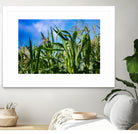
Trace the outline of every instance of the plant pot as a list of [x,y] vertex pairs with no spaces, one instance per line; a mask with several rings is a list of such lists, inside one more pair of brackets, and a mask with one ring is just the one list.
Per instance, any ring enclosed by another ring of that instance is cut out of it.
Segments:
[[18,117],[16,114],[15,109],[8,109],[0,108],[0,126],[6,127],[15,126],[16,126],[17,121]]

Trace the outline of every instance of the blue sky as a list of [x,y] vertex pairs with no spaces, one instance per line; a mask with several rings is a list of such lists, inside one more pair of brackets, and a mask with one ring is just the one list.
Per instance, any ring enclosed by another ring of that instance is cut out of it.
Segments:
[[[28,47],[28,44],[29,36],[33,42],[38,45],[41,43],[41,33],[42,31],[46,38],[47,36],[48,29],[50,32],[50,27],[55,28],[55,26],[62,29],[63,30],[70,30],[72,26],[76,25],[76,22],[79,25],[89,25],[90,29],[90,35],[91,39],[93,38],[94,34],[92,28],[95,24],[96,25],[100,27],[100,20],[77,20],[77,22],[74,18],[74,20],[65,20],[57,19],[59,20],[54,19],[50,20],[37,20],[25,19],[21,19],[19,20],[18,21],[18,47],[20,48],[22,46],[21,43],[23,44],[26,40],[26,44]],[[96,32],[99,33],[100,33],[100,29],[96,28]],[[56,34],[54,31],[54,36],[56,39]]]

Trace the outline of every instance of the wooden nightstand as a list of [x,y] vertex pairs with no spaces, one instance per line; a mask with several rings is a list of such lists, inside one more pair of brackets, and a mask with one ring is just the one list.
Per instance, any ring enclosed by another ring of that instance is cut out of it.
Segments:
[[0,127],[0,130],[48,130],[48,126],[50,125],[18,125],[14,127]]

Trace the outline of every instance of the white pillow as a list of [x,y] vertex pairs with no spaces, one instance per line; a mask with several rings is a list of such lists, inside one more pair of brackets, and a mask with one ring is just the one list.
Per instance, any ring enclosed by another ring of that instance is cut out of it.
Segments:
[[[120,97],[125,96],[125,97],[130,98],[130,96],[127,95],[117,95],[117,96],[115,96],[114,98],[112,98],[114,94],[108,100],[106,103],[104,108],[104,115],[107,116],[110,119],[110,112],[113,106],[117,101]],[[112,98],[112,99],[111,98]],[[110,100],[111,99],[111,100]]]
[[112,107],[111,111],[110,112],[110,119],[111,123],[115,125],[117,128],[122,129],[128,129],[135,124],[138,123],[138,100],[135,99],[131,97],[125,96],[124,97],[123,95],[119,97],[117,101],[116,101]]

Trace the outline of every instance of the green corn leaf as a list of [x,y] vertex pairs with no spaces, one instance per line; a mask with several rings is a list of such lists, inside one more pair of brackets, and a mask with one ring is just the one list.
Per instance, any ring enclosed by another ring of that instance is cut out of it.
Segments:
[[43,38],[45,38],[44,34],[41,32],[42,39]]
[[60,47],[64,48],[63,44],[59,43],[53,43],[56,45]]
[[31,70],[30,70],[32,74],[33,72],[33,54],[32,43],[30,37],[29,38],[29,44],[30,56],[31,66]]
[[42,50],[51,51],[65,51],[62,49],[60,49],[48,48],[44,46],[40,46],[37,48],[33,50],[35,50],[44,49]]
[[44,48],[44,50],[51,51],[65,51],[62,49],[56,49],[48,48]]
[[73,39],[76,40],[78,32],[76,30],[73,34]]
[[68,38],[62,34],[62,33],[56,26],[56,29],[52,29],[57,33],[58,37],[59,35],[62,39],[67,40],[68,40]]
[[36,69],[35,73],[38,73],[39,69],[39,63],[40,57],[41,47],[39,47],[37,54],[36,65]]
[[30,53],[30,57],[33,61],[33,56],[32,43],[30,37],[29,38],[29,47]]
[[54,39],[53,32],[52,28],[50,28],[51,32],[52,41],[52,45],[54,45]]

